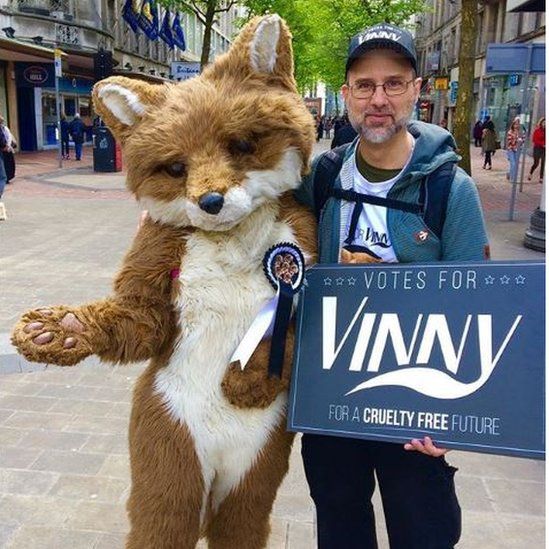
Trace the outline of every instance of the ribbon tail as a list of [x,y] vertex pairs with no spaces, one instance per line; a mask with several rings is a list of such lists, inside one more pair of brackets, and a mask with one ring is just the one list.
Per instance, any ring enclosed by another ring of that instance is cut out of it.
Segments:
[[231,364],[235,363],[239,364],[241,369],[243,370],[255,350],[263,338],[268,332],[273,323],[279,299],[279,292],[275,296],[264,305],[257,315],[230,359]]
[[270,352],[268,372],[269,372],[269,377],[276,376],[281,379],[286,343],[286,336],[288,329],[291,316],[294,294],[291,286],[279,281],[279,297],[274,324]]

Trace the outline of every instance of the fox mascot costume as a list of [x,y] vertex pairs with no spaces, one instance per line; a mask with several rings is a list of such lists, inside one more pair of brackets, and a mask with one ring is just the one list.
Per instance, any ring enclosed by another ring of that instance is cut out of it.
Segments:
[[151,360],[135,387],[129,433],[132,485],[128,508],[131,526],[127,548],[193,548],[206,535],[210,548],[240,549],[265,547],[269,533],[269,516],[278,487],[287,471],[293,434],[285,432],[285,418],[293,332],[288,332],[282,377],[267,375],[270,341],[264,337],[243,371],[230,358],[259,311],[275,292],[262,270],[265,251],[280,242],[298,245],[308,263],[316,261],[316,224],[312,214],[294,201],[293,192],[308,167],[314,139],[313,120],[295,90],[290,31],[277,15],[253,19],[238,36],[231,49],[196,78],[174,85],[153,85],[115,75],[96,84],[93,93],[94,106],[123,146],[128,169],[126,184],[149,215],[139,231],[115,281],[113,295],[101,301],[74,307],[58,306],[28,311],[16,326],[12,341],[29,360],[71,366],[93,353],[114,364]]

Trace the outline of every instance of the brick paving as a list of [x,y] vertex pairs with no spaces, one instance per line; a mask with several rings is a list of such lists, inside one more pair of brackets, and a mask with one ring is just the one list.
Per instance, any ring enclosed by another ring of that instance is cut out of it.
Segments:
[[[122,549],[128,525],[124,509],[129,487],[128,459],[126,438],[131,388],[144,365],[110,367],[91,357],[73,369],[30,364],[15,354],[9,342],[9,331],[21,312],[28,308],[59,303],[78,303],[106,296],[122,256],[135,232],[139,211],[123,187],[124,174],[93,174],[90,168],[90,149],[85,149],[83,164],[69,162],[59,171],[55,152],[17,156],[18,176],[3,196],[10,219],[0,222],[2,289],[0,296],[0,548],[14,548]],[[460,468],[456,481],[463,512],[463,534],[459,549],[544,548],[544,462],[453,451],[448,460]],[[504,152],[496,153],[492,172],[481,171],[477,150],[472,164],[497,258],[541,258],[545,255],[523,248],[522,241],[530,213],[539,205],[541,185],[528,182],[518,197],[516,221],[507,222],[510,187],[505,178]],[[273,513],[273,530],[268,549],[310,549],[314,548],[314,512],[307,494],[297,442],[292,456],[291,469],[280,490]],[[375,496],[381,549],[387,548],[379,496]],[[316,149],[327,147],[325,140]]]

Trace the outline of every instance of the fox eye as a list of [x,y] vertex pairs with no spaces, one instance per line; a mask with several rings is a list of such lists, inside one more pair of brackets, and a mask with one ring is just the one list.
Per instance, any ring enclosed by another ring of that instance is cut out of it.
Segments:
[[230,153],[237,156],[240,155],[244,155],[251,154],[255,152],[256,148],[254,143],[250,141],[242,139],[237,140],[232,140],[229,144],[228,148]]
[[180,177],[184,175],[186,171],[186,165],[180,162],[174,162],[164,167],[164,170],[172,177]]

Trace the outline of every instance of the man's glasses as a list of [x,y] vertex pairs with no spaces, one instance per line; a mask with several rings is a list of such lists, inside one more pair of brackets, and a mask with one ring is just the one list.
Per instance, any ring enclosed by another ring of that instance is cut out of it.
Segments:
[[352,96],[357,99],[367,99],[373,96],[378,87],[382,87],[386,96],[391,97],[401,95],[407,91],[409,84],[415,80],[413,79],[407,81],[400,79],[391,79],[381,84],[375,84],[374,82],[366,80],[361,80],[352,85],[349,86]]

